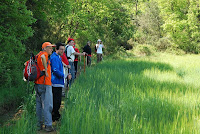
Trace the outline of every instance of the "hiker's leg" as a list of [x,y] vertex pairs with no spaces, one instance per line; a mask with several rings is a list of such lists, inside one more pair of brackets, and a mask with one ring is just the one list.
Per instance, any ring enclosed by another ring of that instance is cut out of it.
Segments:
[[97,63],[99,63],[100,59],[100,54],[97,54]]
[[45,126],[52,126],[52,115],[51,112],[52,114],[53,105],[53,101],[52,90],[52,86],[46,85],[44,85],[44,86],[46,90],[45,94],[44,107],[44,112]]
[[[69,74],[70,72],[72,76],[72,62],[69,62],[69,64],[71,67],[69,70]],[[70,87],[71,87],[72,81],[73,80],[69,80],[69,84],[68,82],[69,86]]]
[[101,53],[100,56],[100,61],[102,61],[103,57]]
[[71,80],[69,82],[69,87],[71,87],[71,85],[73,82],[75,77],[75,73],[74,62],[69,62],[69,64],[71,67],[70,72],[72,76]]
[[64,67],[64,73],[65,77],[64,82],[64,88],[62,90],[62,96],[65,97],[65,95],[67,84],[67,80],[68,72],[68,68],[66,67]]
[[78,61],[74,61],[75,73],[75,79],[76,77],[78,65]]
[[87,63],[89,67],[91,64],[91,57],[89,56],[87,56]]
[[56,119],[60,118],[59,109],[60,109],[62,94],[62,87],[52,87],[53,97],[53,109],[52,116],[53,120],[58,120]]
[[41,126],[43,122],[43,112],[44,104],[43,106],[44,102],[44,96],[45,90],[43,86],[44,85],[37,84],[35,85],[36,97],[36,109],[37,121],[37,123],[38,121],[37,126]]

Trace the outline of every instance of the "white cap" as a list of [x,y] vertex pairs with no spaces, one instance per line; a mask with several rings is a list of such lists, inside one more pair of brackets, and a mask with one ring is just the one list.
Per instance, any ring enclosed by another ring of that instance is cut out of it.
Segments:
[[102,40],[98,39],[97,42]]

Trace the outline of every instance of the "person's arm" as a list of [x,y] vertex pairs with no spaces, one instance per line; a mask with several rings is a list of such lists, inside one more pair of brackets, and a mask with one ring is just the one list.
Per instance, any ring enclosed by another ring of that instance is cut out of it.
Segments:
[[99,48],[99,44],[96,44],[96,48],[98,49]]
[[41,56],[42,63],[45,69],[44,72],[45,70],[45,74],[48,78],[47,67],[47,63],[45,55],[44,54],[42,55]]
[[75,52],[72,54],[82,56],[86,54],[85,52],[81,53]]
[[56,59],[54,58],[52,58],[51,61],[51,69],[52,71],[55,75],[56,76],[60,78],[64,78],[64,73],[62,72],[58,69],[58,65],[59,65]]

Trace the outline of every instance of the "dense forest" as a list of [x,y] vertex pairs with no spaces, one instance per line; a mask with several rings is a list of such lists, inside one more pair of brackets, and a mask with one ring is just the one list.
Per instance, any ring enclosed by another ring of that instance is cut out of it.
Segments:
[[0,0],[0,75],[0,92],[7,91],[1,95],[7,97],[7,101],[10,99],[14,99],[10,93],[23,94],[19,91],[25,86],[22,80],[23,63],[28,59],[31,52],[39,52],[41,48],[41,44],[45,41],[49,41],[53,43],[60,42],[66,42],[68,37],[74,38],[79,48],[82,48],[89,39],[94,45],[98,38],[102,39],[107,48],[106,52],[107,56],[114,53],[122,49],[136,49],[137,47],[148,46],[153,47],[158,51],[166,51],[170,52],[174,51],[178,53],[193,53],[198,54],[200,51],[200,0],[56,0]]

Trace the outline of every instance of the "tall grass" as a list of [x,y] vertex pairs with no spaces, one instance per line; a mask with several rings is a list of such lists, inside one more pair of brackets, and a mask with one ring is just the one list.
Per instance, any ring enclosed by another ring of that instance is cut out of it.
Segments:
[[[69,99],[65,99],[65,107],[62,116],[61,125],[59,130],[61,134],[88,134],[92,133],[99,134],[103,133],[122,134],[142,133],[147,134],[182,134],[200,133],[199,122],[200,122],[199,111],[200,106],[199,89],[199,83],[200,73],[199,69],[200,63],[196,60],[200,58],[198,55],[177,56],[166,54],[153,55],[153,56],[140,58],[135,58],[116,60],[115,61],[107,60],[92,67],[86,69],[86,72],[81,74],[75,82],[69,92]],[[36,133],[35,104],[34,96],[30,96],[33,98],[27,100],[27,105],[24,106],[24,112],[19,120],[15,122],[15,125],[1,128],[1,133]]]
[[[195,56],[187,57],[176,57],[178,61],[175,60],[174,56],[169,55],[165,55],[165,58],[161,59],[160,57],[151,57],[151,59],[140,59],[118,60],[117,61],[100,63],[94,68],[87,69],[85,74],[80,76],[80,77],[74,84],[70,92],[70,98],[66,102],[66,107],[62,117],[60,133],[96,133],[111,133],[115,134],[128,133],[153,133],[151,134],[160,133],[166,134],[183,133],[198,133],[200,132],[198,124],[199,122],[199,90],[196,84],[196,73],[191,74],[191,72],[194,68],[198,70],[197,66],[194,66],[190,64],[185,67],[181,66],[189,59],[191,62]],[[192,75],[193,75],[191,82],[187,82],[183,79]]]

